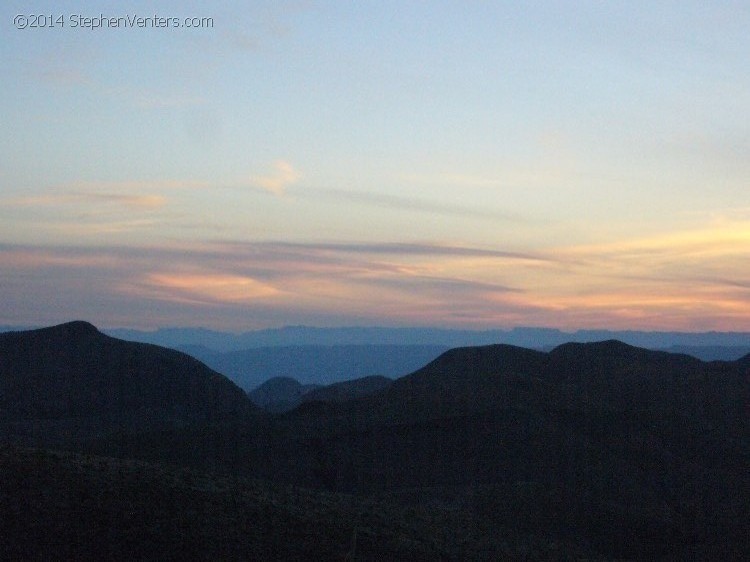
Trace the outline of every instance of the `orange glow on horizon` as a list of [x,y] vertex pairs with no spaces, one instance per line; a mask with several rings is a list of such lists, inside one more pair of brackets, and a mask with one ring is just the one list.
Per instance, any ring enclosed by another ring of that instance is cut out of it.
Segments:
[[249,277],[221,274],[162,274],[149,274],[148,281],[149,286],[162,292],[170,293],[189,298],[204,299],[217,302],[236,302],[251,301],[269,297],[279,294],[278,290],[271,286],[260,282]]

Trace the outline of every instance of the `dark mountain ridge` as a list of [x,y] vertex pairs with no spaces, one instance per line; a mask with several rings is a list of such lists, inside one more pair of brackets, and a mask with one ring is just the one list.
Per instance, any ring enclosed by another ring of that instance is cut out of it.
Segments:
[[299,405],[303,397],[310,392],[321,387],[318,385],[303,385],[295,379],[290,377],[274,377],[267,381],[248,393],[248,395],[254,404],[270,412],[283,412],[288,411]]
[[[67,445],[91,453],[187,466],[193,468],[393,502],[423,509],[439,504],[458,517],[482,522],[482,541],[500,532],[522,536],[531,532],[545,544],[576,545],[572,550],[607,558],[658,559],[746,559],[749,551],[747,540],[750,517],[750,417],[750,355],[734,362],[702,362],[692,357],[642,349],[615,341],[563,345],[546,353],[503,344],[452,350],[374,394],[340,402],[309,402],[288,413],[274,416],[232,417],[244,402],[225,399],[229,416],[215,415],[216,403],[188,423],[144,424],[142,433],[99,434],[97,441]],[[199,404],[197,396],[234,395],[240,390],[190,358],[195,374],[184,377],[184,354],[105,338],[90,326],[77,323],[33,333],[22,341],[12,334],[0,338],[0,372],[3,378],[3,415],[66,415],[77,408],[78,395],[89,396],[87,413],[113,408],[115,413],[144,404],[172,423],[177,417],[171,405],[162,410],[147,396],[169,396],[167,389],[176,388],[177,404]],[[196,379],[201,392],[184,394],[184,379]],[[205,377],[219,377],[223,391],[213,390]],[[133,385],[146,390],[144,398],[127,394]],[[48,388],[63,392],[62,405]],[[38,396],[29,390],[40,384],[44,391]],[[172,382],[149,387],[153,379]],[[165,362],[178,369],[161,372]]]
[[114,430],[144,430],[158,427],[232,419],[247,415],[254,409],[243,392],[227,379],[188,355],[158,346],[123,341],[104,335],[88,322],[76,321],[57,326],[35,330],[0,334],[0,422],[4,423],[8,433],[36,435],[43,439],[62,438],[78,438]]
[[[645,559],[667,558],[740,559],[748,552],[747,523],[750,519],[750,420],[746,412],[750,399],[750,363],[747,358],[733,362],[702,362],[692,357],[644,349],[613,341],[586,344],[565,344],[547,353],[505,345],[452,349],[417,371],[395,381],[385,391],[346,402],[309,402],[280,417],[230,431],[171,434],[158,454],[200,466],[207,458],[232,470],[267,479],[347,493],[384,496],[405,503],[449,505],[499,526],[522,532],[538,532],[554,541],[572,541],[605,557]],[[107,443],[108,450],[126,456],[138,453],[141,443]],[[225,452],[216,449],[216,442],[224,442]]]
[[314,401],[331,402],[344,402],[371,395],[385,390],[393,383],[392,379],[383,376],[375,375],[371,375],[329,385],[317,388],[303,395],[300,402],[310,402]]
[[373,394],[386,389],[394,381],[386,377],[374,375],[326,385],[303,384],[291,377],[273,377],[247,394],[255,404],[268,412],[281,413],[290,411],[302,404],[308,402],[344,402]]

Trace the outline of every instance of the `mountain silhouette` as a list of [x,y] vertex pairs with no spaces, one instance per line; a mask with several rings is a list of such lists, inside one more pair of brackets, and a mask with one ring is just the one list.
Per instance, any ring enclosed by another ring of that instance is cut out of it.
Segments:
[[117,430],[130,431],[230,419],[247,415],[253,408],[243,391],[227,379],[188,355],[158,346],[123,341],[104,335],[88,322],[76,321],[44,329],[0,334],[0,421],[7,429],[7,433],[33,440],[76,439]]
[[295,379],[290,377],[273,377],[247,394],[253,402],[253,403],[269,412],[284,412],[292,409],[299,405],[303,397],[308,393],[322,387],[319,385],[303,385]]
[[505,345],[453,349],[375,394],[343,402],[307,402],[261,429],[246,427],[234,433],[171,436],[165,456],[204,465],[203,451],[215,451],[214,442],[232,442],[223,458],[231,470],[266,479],[370,497],[375,494],[418,505],[435,502],[469,512],[492,527],[542,535],[553,541],[573,541],[605,557],[647,559],[671,556],[705,559],[734,558],[746,550],[746,521],[750,520],[750,478],[747,468],[750,457],[750,421],[746,413],[750,398],[750,363],[747,358],[733,362],[702,362],[689,356],[643,349],[614,341],[562,345],[547,353]]
[[[457,521],[470,522],[465,540],[475,559],[481,559],[482,544],[491,550],[510,536],[528,558],[556,559],[573,552],[585,558],[650,559],[748,559],[747,523],[750,519],[750,417],[750,355],[735,361],[703,362],[691,356],[639,348],[617,341],[563,344],[546,353],[507,345],[456,348],[374,393],[350,399],[306,402],[285,414],[248,416],[249,402],[241,390],[200,363],[180,353],[149,345],[123,342],[100,334],[93,326],[78,322],[47,329],[0,336],[1,412],[3,430],[77,429],[78,440],[66,446],[90,454],[162,463],[307,489],[354,498],[354,512],[366,513],[375,500],[416,510],[446,510]],[[445,535],[452,527],[439,525],[425,532]],[[299,507],[289,492],[290,513]]]
[[385,390],[394,382],[385,376],[373,375],[333,384],[314,389],[302,396],[301,402],[310,402],[314,401],[331,402],[344,402],[370,395]]
[[268,412],[281,413],[291,411],[301,404],[309,402],[343,402],[372,394],[385,389],[392,383],[391,379],[381,376],[368,376],[328,385],[308,384],[303,384],[291,377],[273,377],[247,394],[255,404]]

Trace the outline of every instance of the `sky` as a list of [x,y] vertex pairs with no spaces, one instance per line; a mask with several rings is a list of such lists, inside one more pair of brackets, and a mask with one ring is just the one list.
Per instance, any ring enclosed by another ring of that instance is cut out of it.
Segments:
[[109,2],[2,2],[0,15],[0,325],[48,325],[81,318],[102,327],[200,326],[232,331],[284,326],[434,326],[484,329],[523,326],[698,331],[750,331],[750,5],[746,2],[696,2],[278,1],[132,2],[120,9]]

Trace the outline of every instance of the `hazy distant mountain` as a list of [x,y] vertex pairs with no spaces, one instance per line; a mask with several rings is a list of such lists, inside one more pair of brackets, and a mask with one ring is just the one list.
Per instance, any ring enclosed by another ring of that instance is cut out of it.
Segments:
[[[162,328],[152,331],[125,329],[102,330],[107,334],[122,339],[154,344],[182,350],[201,357],[211,352],[239,351],[253,348],[268,347],[360,345],[417,345],[436,346],[444,349],[466,346],[476,346],[502,343],[547,351],[563,343],[572,342],[586,343],[614,339],[639,347],[691,354],[703,360],[732,360],[750,352],[750,332],[694,332],[583,330],[567,332],[552,328],[522,327],[505,330],[465,330],[429,328],[343,327],[339,328],[293,327],[252,331],[239,334],[199,328]],[[31,329],[26,327],[0,326],[0,332]]]
[[254,409],[244,392],[227,379],[186,354],[153,345],[122,341],[103,334],[90,324],[78,321],[48,328],[0,334],[0,421],[7,434],[15,434],[28,440],[75,439],[108,431],[144,429],[230,419],[245,415]]
[[39,326],[20,325],[18,326],[4,325],[0,325],[0,333],[10,332],[17,331],[26,331],[39,328]]
[[[750,332],[706,332],[702,333],[589,330],[566,332],[557,329],[521,327],[505,330],[465,330],[430,328],[400,328],[364,327],[321,328],[296,326],[276,329],[267,329],[235,334],[203,329],[179,328],[165,328],[150,332],[134,330],[116,329],[106,331],[111,335],[124,339],[156,344],[176,348],[184,346],[199,345],[218,351],[233,351],[264,347],[364,345],[423,345],[447,348],[486,345],[501,343],[537,349],[549,349],[567,342],[592,342],[616,339],[632,345],[654,349],[666,349],[672,346],[727,347],[750,347]],[[706,357],[711,360],[723,357]]]
[[304,395],[321,387],[318,385],[303,385],[296,380],[290,377],[274,377],[267,381],[248,393],[248,395],[254,404],[270,412],[283,412],[288,411],[298,406]]
[[716,360],[727,361],[733,361],[739,359],[744,356],[750,354],[750,345],[735,346],[721,345],[673,345],[663,350],[673,353],[680,353],[690,355],[704,361],[712,361]]
[[251,391],[269,379],[277,377],[291,377],[304,384],[315,384],[326,385],[375,374],[391,377],[403,376],[419,368],[445,351],[445,347],[426,345],[339,345],[331,346],[315,345],[317,346],[268,347],[221,353],[208,351],[198,347],[182,348],[215,370],[229,377],[246,391]]

